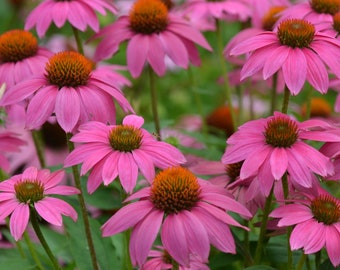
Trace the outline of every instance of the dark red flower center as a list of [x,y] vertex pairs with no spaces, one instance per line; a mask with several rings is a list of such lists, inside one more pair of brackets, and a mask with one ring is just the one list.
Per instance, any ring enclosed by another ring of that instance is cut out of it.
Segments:
[[273,29],[273,27],[279,18],[278,14],[286,8],[285,6],[273,6],[266,12],[262,19],[262,28],[268,31],[272,31]]
[[60,88],[65,86],[68,87],[75,87],[87,84],[90,74],[94,67],[94,63],[79,53],[74,51],[65,51],[56,54],[50,58],[45,68],[47,73],[47,78],[50,84],[56,85]]
[[163,211],[167,214],[177,213],[183,210],[191,210],[195,206],[199,199],[200,191],[200,186],[198,182],[197,177],[191,172],[187,169],[182,167],[172,167],[164,170],[157,174],[152,184],[151,189],[151,196],[150,198],[155,207]]
[[112,148],[121,152],[131,152],[136,149],[137,149],[141,146],[141,142],[143,137],[141,130],[136,128],[136,127],[129,125],[118,125],[120,126],[113,127],[109,135],[109,141]]
[[287,19],[280,23],[278,30],[278,37],[281,44],[295,48],[296,47],[300,48],[309,47],[309,44],[313,41],[315,32],[315,27],[310,23],[304,20],[300,19]]
[[236,163],[226,165],[226,173],[229,178],[230,182],[231,183],[235,181],[240,175],[240,173],[242,166],[244,162],[245,161],[241,161]]
[[336,32],[337,30],[338,35],[337,33],[338,36],[340,33],[340,12],[336,13],[333,17],[333,28]]
[[43,199],[44,197],[44,185],[40,182],[36,180],[25,180],[17,182],[14,186],[16,197],[19,202],[27,204],[33,204],[38,201]]
[[38,44],[37,40],[33,35],[33,34],[27,31],[21,30],[12,30],[7,32],[6,32],[0,36],[0,62],[17,62],[22,60],[33,56],[37,54],[38,48]]
[[138,33],[147,34],[159,33],[166,29],[168,22],[168,9],[166,4],[160,0],[137,0],[133,6],[129,14],[130,26],[132,30]]
[[335,223],[339,221],[340,215],[340,204],[338,200],[329,195],[320,195],[320,196],[314,199],[311,203],[311,210],[315,219],[319,222],[321,222],[327,225],[330,225]]
[[338,12],[340,11],[340,0],[312,0],[310,3],[313,10],[318,13],[324,13],[333,15]]
[[274,147],[280,147],[287,148],[293,145],[297,141],[298,137],[298,127],[296,122],[287,117],[283,117],[279,116],[280,117],[274,117],[268,120],[265,130],[264,134],[266,143]]

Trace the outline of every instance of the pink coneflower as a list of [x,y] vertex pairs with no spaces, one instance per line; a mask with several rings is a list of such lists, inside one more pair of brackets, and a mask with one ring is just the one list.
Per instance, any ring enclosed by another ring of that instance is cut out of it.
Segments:
[[202,161],[190,167],[190,170],[196,174],[205,176],[209,175],[214,177],[208,179],[209,182],[226,189],[229,192],[234,196],[236,200],[246,207],[250,212],[254,216],[259,208],[263,208],[266,197],[262,193],[255,175],[248,178],[240,180],[240,172],[243,162],[243,161],[238,162],[233,164],[224,164],[220,161]]
[[50,195],[71,195],[78,194],[79,190],[73,187],[65,186],[57,186],[64,177],[64,171],[57,171],[52,173],[48,170],[38,170],[34,167],[29,167],[21,174],[16,175],[5,181],[0,183],[0,209],[2,209],[0,213],[0,221],[10,215],[10,232],[16,241],[20,239],[28,224],[30,215],[30,209],[32,206],[44,220],[54,225],[58,226],[62,226],[62,215],[69,216],[75,221],[77,218],[77,213],[69,204],[60,199],[51,197]]
[[338,130],[325,121],[321,120],[308,120],[301,123],[292,119],[287,115],[275,111],[274,115],[267,118],[250,121],[241,126],[227,141],[228,146],[222,158],[222,162],[226,164],[232,164],[244,160],[240,174],[240,178],[244,179],[256,174],[260,182],[263,192],[267,197],[275,180],[280,180],[286,171],[290,175],[289,180],[295,187],[298,186],[309,188],[313,186],[314,180],[312,176],[312,172],[325,177],[326,176],[334,173],[334,169],[330,159],[302,140],[312,140],[324,142],[329,141],[338,141],[340,134]]
[[326,24],[331,26],[333,22],[333,15],[340,11],[340,0],[310,0],[308,1],[302,1],[294,5],[292,5],[280,14],[282,20],[289,18],[299,18],[304,19],[314,24]]
[[149,132],[142,128],[144,121],[142,117],[134,115],[128,115],[123,120],[122,125],[108,125],[98,122],[90,122],[80,126],[78,133],[72,137],[71,141],[84,144],[78,146],[65,160],[65,166],[71,166],[82,163],[81,174],[85,174],[91,169],[87,184],[88,190],[92,194],[102,182],[107,185],[113,181],[118,175],[121,184],[126,192],[131,193],[135,187],[139,170],[151,183],[155,174],[155,167],[164,168],[181,164],[186,161],[184,157],[178,149],[167,143],[157,141]]
[[116,100],[125,112],[133,111],[131,106],[124,96],[120,88],[121,83],[113,69],[108,66],[103,66],[95,68],[94,63],[79,53],[72,51],[65,51],[56,54],[50,58],[47,64],[45,73],[41,73],[23,82],[18,84],[5,93],[1,101],[1,105],[11,105],[29,98],[27,109],[26,125],[28,129],[36,129],[46,122],[51,115],[55,114],[57,121],[64,131],[71,132],[79,125],[90,120],[115,123],[115,105],[113,100]]
[[87,26],[90,26],[96,33],[99,29],[99,22],[95,12],[98,12],[103,15],[107,14],[105,10],[106,9],[115,14],[116,13],[116,9],[113,4],[106,0],[93,0],[89,1],[85,0],[69,0],[65,1],[55,0],[45,0],[35,8],[28,16],[25,23],[25,29],[27,30],[36,26],[36,31],[40,37],[44,36],[52,21],[60,29],[67,21],[74,27],[82,31],[86,30]]
[[290,236],[290,246],[292,250],[303,248],[305,254],[310,254],[318,252],[325,247],[327,251],[330,260],[334,267],[338,266],[340,263],[339,249],[340,245],[340,201],[326,192],[327,191],[320,190],[318,194],[308,193],[302,193],[306,198],[294,201],[290,204],[283,205],[273,211],[270,216],[275,218],[279,218],[278,227],[285,227],[295,225]]
[[[157,250],[150,250],[149,254],[148,255],[149,258],[147,262],[141,266],[140,270],[164,270],[169,269],[169,270],[173,269],[173,263],[172,265],[173,260],[167,251],[161,246],[156,246]],[[190,254],[189,263],[189,267],[184,267],[186,266],[179,265],[179,270],[208,270],[210,269],[207,265],[202,262],[201,262],[199,258],[193,254]]]
[[[10,167],[10,163],[8,159],[8,155],[11,153],[16,152],[20,152],[20,147],[24,145],[25,143],[26,142],[19,138],[19,135],[12,132],[8,131],[2,129],[0,132],[0,169],[6,171],[4,172],[9,172]],[[0,179],[3,180],[5,179]]]
[[189,0],[186,2],[185,13],[189,13],[189,16],[201,18],[205,20],[217,19],[231,21],[245,21],[250,18],[252,12],[251,5],[251,1],[247,0],[221,0],[217,1],[201,0]]
[[262,70],[263,78],[266,80],[278,71],[282,71],[285,84],[293,95],[298,94],[304,85],[306,80],[319,92],[324,93],[328,92],[329,81],[328,72],[326,66],[338,77],[340,77],[340,63],[336,60],[340,55],[340,42],[334,38],[320,32],[315,31],[315,27],[307,21],[300,19],[288,19],[281,22],[276,31],[266,31],[249,38],[234,47],[231,51],[231,55],[238,55],[250,53],[250,55],[243,67],[241,73],[241,80],[251,76]]
[[133,6],[128,16],[120,16],[117,21],[101,30],[94,38],[103,37],[97,48],[95,55],[96,60],[106,59],[116,53],[121,42],[129,40],[127,47],[127,66],[133,77],[139,77],[146,62],[149,63],[153,70],[160,76],[164,75],[166,71],[166,65],[164,59],[166,55],[177,65],[186,69],[191,61],[195,66],[200,64],[199,54],[197,49],[195,43],[211,51],[211,48],[201,33],[193,27],[185,20],[172,14],[168,10],[167,6],[161,0],[137,0]]
[[128,197],[126,203],[140,198],[137,202],[133,202],[122,208],[105,223],[102,227],[103,236],[108,236],[119,233],[132,227],[132,232],[130,242],[130,253],[133,265],[143,265],[145,262],[152,245],[161,229],[161,239],[164,247],[173,259],[183,266],[189,266],[190,254],[195,254],[203,263],[208,261],[210,243],[222,252],[235,253],[235,244],[230,230],[229,225],[245,228],[232,218],[226,211],[232,211],[247,217],[251,216],[248,210],[232,198],[225,190],[210,184],[206,181],[199,179],[187,169],[182,167],[171,167],[157,174],[150,187],[145,188]]
[[20,82],[29,78],[35,74],[43,72],[45,66],[52,53],[46,49],[39,46],[36,38],[30,32],[18,29],[14,29],[6,32],[0,35],[0,85],[5,83],[7,88],[9,88]]

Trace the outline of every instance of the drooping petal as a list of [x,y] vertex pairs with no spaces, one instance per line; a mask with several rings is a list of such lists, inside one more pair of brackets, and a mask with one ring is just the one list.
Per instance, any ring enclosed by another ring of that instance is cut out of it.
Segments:
[[146,260],[148,256],[150,250],[158,234],[162,221],[164,214],[163,212],[155,209],[155,210],[151,212],[141,221],[135,225],[132,232],[130,240],[130,252],[131,258],[133,265],[137,265],[141,266]]
[[127,193],[131,193],[135,187],[138,175],[138,168],[136,163],[135,162],[131,153],[125,153],[120,155],[118,163],[118,171],[121,185]]
[[125,206],[116,212],[101,228],[103,237],[114,235],[134,226],[153,210],[154,206],[149,200],[142,200],[137,202],[132,203]]
[[26,229],[29,219],[29,206],[25,204],[21,203],[17,205],[17,206],[14,210],[11,216],[10,221],[10,231],[15,240],[18,241],[22,236],[22,235]]
[[281,178],[286,171],[288,166],[288,163],[287,154],[284,148],[279,147],[275,147],[272,152],[270,156],[270,159],[271,171],[273,175],[276,180],[281,179]]

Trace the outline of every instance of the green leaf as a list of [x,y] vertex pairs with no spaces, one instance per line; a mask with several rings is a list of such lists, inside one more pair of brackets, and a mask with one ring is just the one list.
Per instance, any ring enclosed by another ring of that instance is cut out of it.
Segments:
[[29,258],[23,258],[16,249],[1,249],[0,256],[0,270],[16,269],[25,270],[35,269],[36,265],[32,262],[27,259]]

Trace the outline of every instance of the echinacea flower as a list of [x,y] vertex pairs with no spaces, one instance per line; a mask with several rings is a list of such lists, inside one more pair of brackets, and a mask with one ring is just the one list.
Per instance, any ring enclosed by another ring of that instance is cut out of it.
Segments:
[[289,18],[298,18],[306,20],[314,24],[326,24],[330,26],[333,24],[333,17],[336,13],[340,12],[340,0],[310,0],[308,1],[302,1],[293,5],[292,5],[280,14],[282,20]]
[[113,181],[118,175],[121,184],[126,192],[131,193],[136,185],[139,170],[150,183],[153,179],[155,174],[155,167],[163,169],[171,166],[175,166],[184,163],[186,160],[179,150],[168,143],[157,141],[149,132],[142,128],[144,121],[142,117],[135,115],[128,115],[123,120],[122,125],[108,125],[98,122],[89,122],[79,127],[79,133],[75,134],[70,140],[76,143],[81,143],[66,159],[64,165],[67,167],[82,163],[81,174],[84,175],[91,169],[88,180],[87,185],[89,193],[93,193],[103,181],[105,186]]
[[[167,251],[161,246],[156,246],[157,249],[153,250],[150,250],[150,251],[148,255],[149,258],[146,263],[141,266],[140,270],[164,270],[169,269],[169,270],[173,269],[173,263],[172,265],[173,260]],[[186,266],[179,265],[179,270],[208,270],[210,269],[207,265],[200,261],[201,260],[194,255],[196,254],[190,254],[190,258],[189,267],[184,267]]]
[[75,221],[77,218],[77,212],[66,202],[58,198],[54,198],[50,195],[71,195],[78,194],[79,190],[73,187],[58,185],[64,176],[64,171],[50,172],[48,169],[40,170],[34,167],[28,167],[22,174],[14,175],[11,178],[0,183],[0,220],[4,219],[8,216],[11,215],[9,223],[10,225],[10,232],[16,241],[21,238],[28,224],[30,216],[30,208],[33,207],[40,216],[47,222],[57,226],[62,226],[62,215],[68,216]]
[[119,233],[132,227],[132,232],[130,240],[130,253],[133,265],[143,265],[160,229],[162,244],[172,258],[181,265],[188,266],[190,262],[190,254],[195,254],[203,263],[207,261],[211,244],[223,252],[236,253],[235,243],[229,225],[237,226],[246,229],[230,216],[226,211],[232,211],[247,217],[251,216],[248,210],[236,201],[225,190],[210,184],[206,181],[198,178],[186,168],[180,167],[170,167],[158,173],[150,186],[138,191],[127,198],[126,203],[138,199],[140,200],[131,203],[118,210],[102,227],[102,233],[104,237]]
[[[11,153],[16,152],[20,152],[20,147],[26,144],[23,140],[19,138],[19,135],[14,133],[10,131],[7,131],[2,129],[0,133],[0,169],[6,172],[9,172],[10,167],[10,163],[8,159],[8,155]],[[0,179],[3,180],[5,179]]]
[[43,72],[45,66],[48,60],[52,55],[52,52],[39,46],[36,38],[30,32],[18,29],[14,29],[6,32],[0,35],[0,85],[5,83],[7,89],[22,81],[31,77],[32,75]]
[[292,250],[296,250],[302,248],[305,254],[311,254],[316,253],[325,247],[330,260],[334,267],[338,266],[340,263],[340,201],[324,190],[319,190],[318,194],[308,193],[302,193],[306,197],[303,199],[299,199],[288,204],[283,205],[273,211],[270,216],[274,218],[279,218],[278,226],[283,227],[294,226],[290,238],[290,246]]
[[280,23],[276,30],[272,31],[265,31],[247,39],[235,46],[230,53],[232,55],[251,54],[243,66],[241,73],[241,80],[251,76],[262,70],[263,79],[267,79],[277,72],[282,72],[284,81],[291,94],[298,95],[307,80],[315,89],[321,93],[325,93],[328,91],[329,79],[327,67],[338,77],[340,77],[340,64],[337,60],[340,56],[340,42],[334,38],[323,33],[316,31],[314,25],[304,19],[285,19]]
[[188,0],[185,5],[185,9],[184,13],[191,17],[196,17],[201,18],[205,20],[217,19],[231,21],[246,21],[251,15],[252,11],[251,7],[252,3],[248,0],[221,0],[217,1],[201,0]]
[[85,0],[69,0],[65,1],[55,0],[43,0],[35,9],[31,11],[26,20],[25,25],[25,29],[28,30],[36,26],[36,30],[39,36],[40,37],[44,36],[52,21],[60,29],[67,21],[74,27],[82,31],[86,30],[87,26],[90,26],[96,33],[99,29],[99,22],[95,12],[99,12],[100,14],[105,15],[107,9],[114,14],[117,12],[113,4],[106,0],[93,0],[89,1]]
[[302,140],[311,140],[323,142],[332,141],[339,141],[339,130],[325,121],[317,119],[313,119],[302,122],[299,122],[280,112],[274,112],[274,115],[269,117],[250,121],[241,126],[227,141],[228,146],[222,158],[223,164],[231,164],[244,160],[240,173],[240,178],[244,179],[256,174],[264,194],[268,196],[275,180],[280,180],[287,171],[289,175],[289,179],[294,186],[301,186],[307,188],[313,187],[314,180],[312,172],[325,177],[334,173],[334,169],[330,159]]
[[132,7],[128,16],[121,16],[112,24],[107,26],[94,36],[94,38],[103,38],[97,48],[95,55],[95,59],[99,60],[106,59],[116,53],[120,45],[123,41],[128,40],[127,51],[127,65],[130,72],[133,77],[139,77],[143,69],[145,62],[149,63],[153,70],[160,76],[164,75],[166,71],[165,56],[167,55],[176,65],[186,69],[191,61],[195,66],[200,64],[199,54],[195,44],[199,45],[206,49],[211,50],[211,48],[201,33],[189,24],[186,20],[171,13],[163,2],[159,0],[137,0]]
[[43,125],[52,114],[55,114],[57,121],[65,132],[71,132],[79,125],[90,120],[115,123],[115,108],[114,99],[120,105],[125,112],[133,111],[131,106],[124,96],[120,88],[122,82],[118,80],[118,77],[112,67],[108,66],[102,66],[95,68],[94,63],[79,53],[72,51],[65,51],[56,54],[50,58],[46,65],[46,71],[35,76],[18,84],[7,91],[0,101],[1,105],[13,105],[28,98],[26,125],[28,129],[35,129]]

